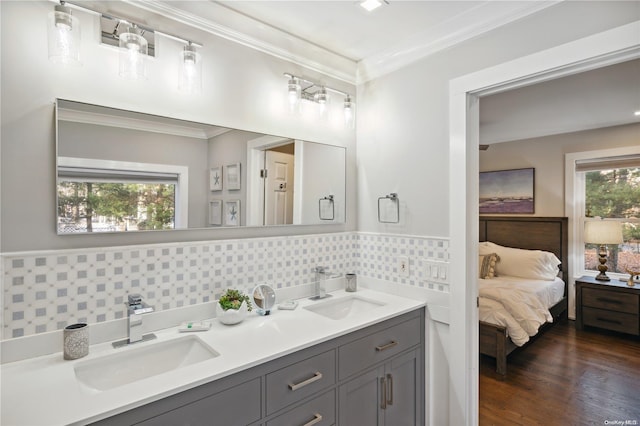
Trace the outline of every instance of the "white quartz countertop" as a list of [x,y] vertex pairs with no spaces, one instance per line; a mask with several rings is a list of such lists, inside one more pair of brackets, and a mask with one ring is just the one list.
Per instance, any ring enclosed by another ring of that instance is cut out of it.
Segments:
[[[110,343],[91,345],[88,356],[74,361],[63,360],[62,352],[5,364],[1,368],[1,422],[2,426],[77,425],[99,420],[229,375],[419,308],[425,306],[423,302],[363,288],[356,293],[334,292],[332,298],[317,302],[300,298],[298,308],[291,311],[274,308],[269,316],[260,316],[252,312],[243,322],[231,326],[223,325],[214,319],[210,330],[204,332],[180,333],[176,327],[154,332],[158,339],[114,350]],[[194,334],[221,355],[214,358],[108,390],[100,391],[90,388],[78,381],[73,366],[90,359],[95,359],[124,351],[133,350],[141,345],[151,345],[185,336],[185,334]],[[349,296],[354,295],[386,303],[381,306],[338,320],[330,319],[307,310],[305,306]]]

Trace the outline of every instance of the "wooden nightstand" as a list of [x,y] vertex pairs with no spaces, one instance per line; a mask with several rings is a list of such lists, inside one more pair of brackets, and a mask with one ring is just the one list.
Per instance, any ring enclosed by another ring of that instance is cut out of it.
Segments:
[[597,281],[594,277],[584,276],[575,280],[576,288],[576,328],[580,330],[585,326],[591,326],[634,335],[640,335],[640,284],[630,288],[626,283],[613,278],[609,281]]

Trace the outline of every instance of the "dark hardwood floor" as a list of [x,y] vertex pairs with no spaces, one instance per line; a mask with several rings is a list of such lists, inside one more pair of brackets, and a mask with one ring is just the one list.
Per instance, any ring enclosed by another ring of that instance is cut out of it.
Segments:
[[499,425],[640,425],[640,338],[593,329],[577,331],[574,326],[574,321],[565,320],[549,329],[522,351],[518,350],[511,354],[508,360],[508,372],[505,378],[495,373],[495,360],[485,356],[480,356],[479,399],[479,422],[480,426]]

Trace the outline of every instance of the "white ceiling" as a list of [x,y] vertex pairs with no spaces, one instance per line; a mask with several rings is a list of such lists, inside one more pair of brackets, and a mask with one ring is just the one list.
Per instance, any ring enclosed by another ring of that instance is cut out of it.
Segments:
[[366,11],[357,0],[337,1],[218,1],[224,6],[357,62],[377,56],[386,51],[400,52],[406,45],[414,49],[417,44],[434,45],[443,40],[453,39],[460,33],[473,34],[472,29],[494,27],[553,4],[555,2],[523,1],[504,2],[486,1],[404,1],[392,0],[371,12]]
[[640,111],[640,60],[633,60],[558,79],[489,96],[480,99],[480,144],[488,144],[518,140],[640,122],[640,116],[633,115],[635,111]]

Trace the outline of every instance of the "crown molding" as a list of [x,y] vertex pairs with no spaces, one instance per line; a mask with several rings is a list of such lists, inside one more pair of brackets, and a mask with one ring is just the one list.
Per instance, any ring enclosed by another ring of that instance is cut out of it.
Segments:
[[[423,58],[468,40],[542,10],[562,2],[564,0],[551,0],[535,2],[484,2],[449,20],[441,22],[438,26],[432,27],[397,44],[390,48],[362,60],[358,63],[357,82],[362,83],[375,79],[404,67]],[[453,33],[450,28],[459,28]]]
[[[214,2],[180,2],[180,9],[162,1],[146,0],[125,0],[126,3],[231,41],[320,73],[325,75],[350,84],[357,84],[355,79],[357,66],[355,61],[337,54],[307,41],[296,37],[286,32],[241,14]],[[287,46],[286,49],[279,46]]]
[[[471,9],[407,39],[401,41],[392,47],[357,62],[260,21],[232,10],[219,3],[212,1],[180,2],[178,7],[165,1],[145,0],[123,0],[126,4],[164,17],[292,63],[341,81],[354,85],[364,83],[404,67],[425,57],[557,4],[564,0],[552,0],[517,2],[498,2],[486,1]],[[459,29],[452,32],[452,28]]]

